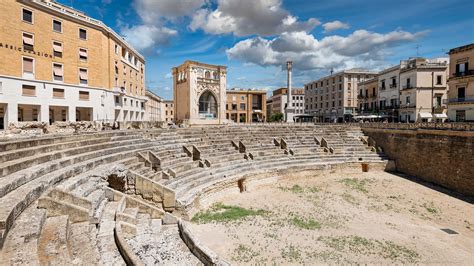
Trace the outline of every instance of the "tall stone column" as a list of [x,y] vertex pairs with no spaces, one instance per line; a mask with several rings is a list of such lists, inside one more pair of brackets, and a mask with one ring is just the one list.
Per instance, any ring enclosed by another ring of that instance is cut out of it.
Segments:
[[292,104],[292,66],[293,62],[292,61],[288,61],[287,64],[287,85],[288,93],[287,108],[288,106],[291,110]]
[[293,107],[292,94],[292,70],[293,62],[288,60],[287,65],[287,87],[288,91],[287,96],[287,106],[285,112],[285,121],[288,123],[294,123],[293,119],[295,111]]

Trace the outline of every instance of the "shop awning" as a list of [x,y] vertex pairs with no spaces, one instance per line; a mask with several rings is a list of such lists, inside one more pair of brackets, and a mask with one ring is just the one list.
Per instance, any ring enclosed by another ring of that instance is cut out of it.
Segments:
[[448,117],[445,113],[442,113],[438,114],[434,114],[435,119],[436,118],[441,118],[439,119],[444,118],[448,118]]
[[420,118],[432,118],[432,117],[431,113],[427,113],[421,112],[419,114]]

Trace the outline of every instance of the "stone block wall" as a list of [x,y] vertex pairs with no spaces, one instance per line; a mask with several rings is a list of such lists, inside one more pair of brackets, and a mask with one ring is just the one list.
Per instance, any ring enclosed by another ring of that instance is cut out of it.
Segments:
[[474,132],[470,131],[436,130],[414,129],[403,129],[363,128],[363,131],[375,142],[377,147],[381,147],[386,155],[396,163],[396,169],[401,172],[444,187],[468,196],[474,196]]

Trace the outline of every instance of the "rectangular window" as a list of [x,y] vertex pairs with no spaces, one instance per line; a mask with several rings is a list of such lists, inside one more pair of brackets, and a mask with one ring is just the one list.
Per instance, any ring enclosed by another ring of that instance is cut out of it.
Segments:
[[65,94],[65,93],[64,89],[54,88],[53,89],[53,98],[59,98],[63,99]]
[[22,9],[22,19],[24,22],[33,23],[33,12],[29,10],[26,9]]
[[30,75],[30,76],[34,76],[34,59],[32,58],[23,57],[23,74]]
[[63,81],[64,72],[63,69],[63,64],[53,63],[53,77],[54,81]]
[[410,96],[407,96],[406,99],[406,104],[409,105],[410,105],[411,101],[410,103]]
[[85,91],[79,91],[79,100],[86,101],[90,100],[89,99],[89,92]]
[[23,33],[22,38],[23,45],[23,49],[27,51],[33,51],[34,49],[34,36],[31,34],[27,33]]
[[62,58],[63,52],[63,46],[61,42],[53,41],[53,53],[55,57],[57,57]]
[[458,99],[463,99],[464,101],[465,95],[465,87],[459,87],[457,92],[459,93],[457,95]]
[[87,85],[88,83],[88,73],[87,69],[79,69],[79,76],[80,84]]
[[79,29],[79,38],[83,40],[87,40],[87,31],[84,29]]
[[240,106],[240,108],[242,111],[245,110],[246,105],[244,104],[246,103],[241,103]]
[[36,96],[36,92],[35,87],[36,86],[24,85],[22,87],[22,95],[25,96]]
[[62,22],[58,20],[53,20],[53,31],[55,32],[62,33]]
[[442,85],[442,75],[437,75],[436,80],[436,85]]
[[456,110],[456,122],[465,122],[466,118],[466,111],[464,110]]
[[87,61],[88,57],[88,53],[87,49],[81,48],[79,48],[79,59],[82,61]]
[[119,54],[119,47],[116,43],[115,46],[115,54]]

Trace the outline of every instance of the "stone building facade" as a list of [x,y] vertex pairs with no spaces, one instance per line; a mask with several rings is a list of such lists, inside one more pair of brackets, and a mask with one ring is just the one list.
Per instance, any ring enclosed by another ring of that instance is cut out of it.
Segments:
[[58,121],[142,121],[145,117],[145,59],[116,33],[100,21],[91,18],[79,11],[50,0],[10,0],[1,2],[0,9],[0,55],[3,62],[0,66],[0,127],[5,128],[8,124],[23,121],[53,122]]
[[146,92],[147,101],[146,102],[146,121],[155,122],[160,122],[164,121],[162,117],[162,113],[163,99],[159,96],[152,92],[148,90]]
[[400,68],[400,109],[399,113],[401,122],[416,122],[443,121],[447,118],[445,100],[447,96],[448,59],[435,59],[414,58],[400,62]]
[[450,121],[464,122],[474,122],[474,44],[467,45],[451,49],[449,53],[450,58],[449,77],[449,87],[448,98],[446,102],[448,105],[448,113]]
[[222,124],[226,123],[226,87],[227,67],[207,64],[191,61],[186,61],[181,65],[172,69],[173,76],[174,104],[174,120],[179,122],[184,121],[192,125],[209,124]]
[[358,83],[359,94],[358,96],[359,114],[366,115],[373,114],[377,114],[379,105],[378,102],[378,95],[379,91],[378,82],[379,84],[377,77]]
[[397,122],[399,119],[399,114],[398,114],[400,99],[400,83],[399,79],[400,75],[400,65],[398,65],[382,70],[378,75],[378,100],[379,104],[378,106],[380,115],[387,117],[388,120],[392,122]]
[[267,116],[266,95],[267,91],[257,90],[237,89],[233,89],[226,92],[227,96],[226,110],[226,118],[229,122],[240,123],[255,123],[262,122],[266,121]]
[[174,102],[170,100],[166,100],[161,103],[162,108],[162,112],[163,116],[162,117],[162,121],[169,122],[167,123],[171,123],[175,122],[175,117],[174,113],[175,111],[174,106]]
[[[270,112],[266,112],[268,113],[267,118],[276,113],[281,113],[285,115],[285,109],[288,102],[288,88],[280,88],[273,91],[271,96],[267,102],[272,105],[270,107]],[[294,115],[304,114],[305,110],[304,99],[305,96],[304,89],[300,88],[292,88],[292,103],[294,111]]]
[[374,78],[374,76],[378,73],[361,69],[351,69],[332,74],[306,84],[305,85],[305,101],[306,113],[314,116],[316,122],[340,122],[349,120],[351,117],[355,115],[358,107],[358,83],[365,80]]

